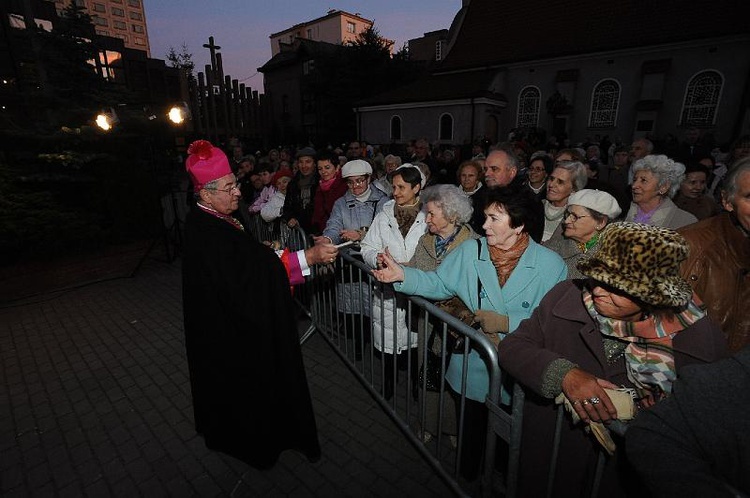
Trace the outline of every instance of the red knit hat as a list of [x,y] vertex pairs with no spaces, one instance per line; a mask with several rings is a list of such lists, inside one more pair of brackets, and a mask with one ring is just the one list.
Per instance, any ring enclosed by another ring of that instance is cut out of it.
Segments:
[[283,177],[287,177],[291,179],[293,178],[293,174],[291,170],[287,168],[282,168],[277,171],[272,178],[270,185],[274,185],[275,187],[277,180],[278,180]]
[[191,177],[196,192],[203,188],[204,185],[212,181],[232,173],[227,157],[222,150],[213,146],[209,141],[203,140],[197,140],[192,143],[187,150],[189,155],[186,161],[186,168]]

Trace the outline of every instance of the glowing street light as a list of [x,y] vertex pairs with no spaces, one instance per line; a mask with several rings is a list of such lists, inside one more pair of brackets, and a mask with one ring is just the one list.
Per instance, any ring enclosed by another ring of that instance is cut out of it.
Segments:
[[116,113],[113,108],[109,108],[109,110],[105,110],[99,113],[96,117],[95,121],[97,126],[104,131],[109,131],[120,121]]
[[188,106],[184,101],[180,103],[175,105],[170,108],[167,115],[169,120],[174,124],[178,125],[191,118],[190,110]]

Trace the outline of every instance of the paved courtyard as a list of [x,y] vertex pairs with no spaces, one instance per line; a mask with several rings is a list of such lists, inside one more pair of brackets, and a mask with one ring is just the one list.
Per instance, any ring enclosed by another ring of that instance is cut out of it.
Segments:
[[119,278],[17,300],[0,303],[0,497],[43,496],[76,497],[185,496],[326,496],[451,496],[450,490],[433,472],[319,335],[304,344],[303,351],[324,457],[313,465],[296,453],[286,452],[273,470],[261,472],[223,454],[208,450],[194,431],[188,374],[183,341],[179,259],[171,265],[149,257],[133,278]]

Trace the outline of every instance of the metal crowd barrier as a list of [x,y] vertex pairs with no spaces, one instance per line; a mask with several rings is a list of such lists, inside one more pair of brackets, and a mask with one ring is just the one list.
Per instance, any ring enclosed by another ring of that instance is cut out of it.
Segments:
[[[301,339],[302,345],[314,334],[319,333],[342,359],[353,374],[374,398],[425,460],[458,496],[502,496],[513,498],[517,496],[524,397],[524,390],[510,378],[504,379],[499,364],[497,350],[484,334],[470,327],[423,298],[395,293],[390,297],[395,307],[397,299],[404,302],[405,318],[410,331],[418,331],[416,342],[408,334],[407,351],[419,351],[419,355],[401,353],[403,370],[396,360],[389,363],[372,343],[373,301],[393,286],[376,282],[357,253],[344,250],[334,264],[314,267],[305,284],[295,287],[295,300],[311,323]],[[472,349],[479,353],[489,373],[489,393],[485,401],[488,417],[479,482],[467,482],[460,477],[469,353]],[[427,376],[419,376],[420,367],[427,365],[430,348],[426,345],[427,323],[431,323],[440,340],[440,370],[445,373],[451,354],[461,356],[462,389],[460,393],[453,392],[442,374],[437,392],[437,419],[428,419]],[[548,482],[548,497],[555,478],[557,452],[564,420],[564,410],[559,407],[555,436],[551,444],[552,464],[545,477],[545,470],[540,470],[540,477]],[[590,496],[596,496],[606,462],[606,455],[601,451]],[[447,350],[449,329],[464,338],[463,349],[452,353]],[[299,228],[292,237],[293,250],[307,248],[310,241]],[[380,324],[390,320],[395,329],[398,318],[396,312],[388,317],[380,306]],[[455,423],[451,424],[446,416],[452,403],[455,407]],[[438,428],[429,440],[424,437],[424,427]],[[386,377],[391,379],[393,390],[392,396],[386,397]],[[501,451],[504,462],[501,469],[496,469],[495,462]],[[503,388],[512,393],[509,400],[500,400]],[[396,334],[393,334],[391,348],[396,351]],[[502,450],[497,449],[498,438],[504,442]],[[386,345],[385,334],[381,332],[381,344]]]
[[[518,395],[509,407],[500,406],[501,377],[496,349],[485,336],[422,298],[397,295],[388,299],[405,301],[406,321],[414,332],[429,323],[434,324],[436,334],[441,337],[440,360],[441,371],[446,372],[450,353],[447,349],[449,328],[466,338],[462,351],[451,354],[463,356],[461,368],[463,379],[461,392],[452,394],[444,375],[440,376],[440,385],[437,391],[437,416],[430,420],[427,415],[427,376],[419,377],[419,367],[427,365],[429,348],[417,343],[425,340],[425,329],[416,341],[409,335],[406,354],[397,355],[402,359],[390,362],[374,347],[371,335],[373,318],[372,304],[378,294],[392,287],[374,280],[368,267],[353,253],[342,252],[335,265],[314,268],[312,277],[295,291],[295,295],[307,295],[309,308],[305,310],[312,323],[301,339],[302,344],[317,332],[326,340],[424,458],[458,496],[503,494],[509,497],[514,497],[518,468],[518,452],[520,441],[522,394]],[[459,477],[466,397],[468,355],[471,348],[479,352],[489,372],[489,395],[486,403],[489,412],[483,461],[478,482],[468,483]],[[496,443],[498,436],[507,442],[512,454],[506,469],[499,473],[494,470]],[[448,427],[443,415],[450,409],[455,405],[456,425]],[[396,315],[385,317],[385,311],[380,307],[380,322],[392,321],[395,327]],[[386,398],[386,377],[391,379],[394,394]],[[424,435],[424,427],[438,428],[429,440]],[[392,350],[396,350],[396,337],[394,333]],[[381,344],[385,344],[385,336],[381,331]],[[419,356],[407,352],[420,350]]]
[[294,251],[309,247],[309,242],[305,233],[300,226],[292,228],[288,227],[282,219],[278,218],[272,222],[267,222],[258,214],[254,214],[249,217],[249,231],[258,241],[265,242],[279,242],[282,247],[288,247]]

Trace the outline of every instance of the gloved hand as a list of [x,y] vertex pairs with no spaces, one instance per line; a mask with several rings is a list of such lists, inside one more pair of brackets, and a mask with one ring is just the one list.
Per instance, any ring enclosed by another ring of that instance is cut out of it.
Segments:
[[509,326],[508,315],[502,315],[490,310],[480,310],[475,311],[474,318],[474,322],[480,324],[482,331],[488,334],[508,333]]

